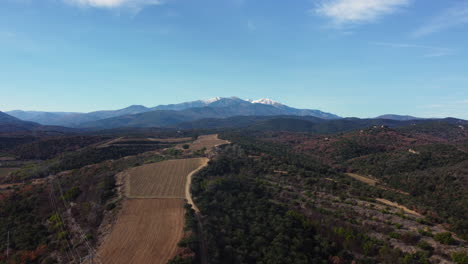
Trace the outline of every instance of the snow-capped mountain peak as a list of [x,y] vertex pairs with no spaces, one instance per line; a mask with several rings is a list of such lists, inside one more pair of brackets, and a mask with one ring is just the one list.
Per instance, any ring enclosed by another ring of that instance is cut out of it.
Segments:
[[263,98],[261,99],[251,101],[251,103],[265,104],[266,105],[279,106],[283,104],[280,103],[267,98]]
[[205,103],[208,104],[218,101],[222,99],[221,97],[215,97],[213,98],[205,100],[201,100]]

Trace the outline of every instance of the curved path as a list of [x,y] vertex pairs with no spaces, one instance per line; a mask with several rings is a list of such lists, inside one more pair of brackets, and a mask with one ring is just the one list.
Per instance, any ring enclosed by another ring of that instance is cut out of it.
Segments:
[[[198,227],[201,238],[200,252],[201,264],[207,264],[206,246],[203,239],[202,217],[191,196],[190,187],[192,180],[192,176],[208,165],[209,158],[195,158],[193,159],[170,160],[142,166],[126,170],[126,187],[124,193],[125,199],[122,204],[122,208],[112,229],[99,247],[98,256],[102,263],[129,264],[140,263],[164,264],[182,251],[177,245],[184,235],[184,197],[196,212]],[[208,135],[199,137],[194,146],[196,150],[205,147],[209,149],[229,142],[218,139],[217,135]]]
[[209,159],[205,158],[204,163],[199,167],[187,175],[187,178],[185,187],[185,191],[186,199],[188,204],[192,205],[192,208],[196,211],[194,212],[199,213],[199,209],[198,208],[193,201],[191,195],[190,188],[192,180],[192,176],[207,166],[208,166]]

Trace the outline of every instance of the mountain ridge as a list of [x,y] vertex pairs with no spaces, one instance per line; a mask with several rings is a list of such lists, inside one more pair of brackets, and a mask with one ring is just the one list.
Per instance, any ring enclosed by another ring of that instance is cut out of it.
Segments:
[[[97,121],[120,117],[129,121],[128,115],[136,115],[156,111],[184,111],[191,109],[208,107],[219,110],[220,114],[215,114],[211,112],[206,116],[200,116],[200,118],[208,118],[212,117],[217,118],[242,115],[285,115],[314,116],[327,119],[336,119],[341,118],[336,115],[318,110],[308,109],[297,109],[266,98],[255,100],[246,100],[236,97],[216,97],[211,99],[186,102],[177,104],[161,105],[153,107],[148,107],[141,105],[132,105],[123,109],[113,110],[105,110],[86,113],[68,112],[55,112],[25,111],[17,110],[6,112],[9,114],[22,120],[36,122],[43,125],[50,125],[74,127],[87,127]],[[174,113],[176,120],[179,115]],[[185,119],[182,121],[189,121],[192,119]]]

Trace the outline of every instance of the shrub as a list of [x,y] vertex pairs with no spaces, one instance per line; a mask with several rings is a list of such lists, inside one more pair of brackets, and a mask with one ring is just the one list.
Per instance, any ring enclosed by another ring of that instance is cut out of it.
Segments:
[[451,257],[453,261],[458,264],[468,264],[468,256],[467,252],[459,251],[461,252],[454,252]]
[[406,232],[402,234],[401,239],[401,240],[407,244],[411,244],[412,245],[417,243],[418,242],[420,238],[418,234],[411,232]]
[[442,232],[444,233],[439,233],[434,235],[434,239],[439,242],[443,244],[445,244],[449,245],[454,243],[456,241],[453,238],[451,233],[449,232]]
[[434,249],[428,242],[424,241],[421,241],[416,245],[420,248],[424,250],[431,251],[435,250]]
[[400,239],[401,238],[401,234],[400,234],[396,232],[393,232],[389,233],[389,236],[392,238],[396,239]]
[[421,228],[419,229],[418,230],[419,234],[423,235],[421,236],[433,237],[433,235],[429,228],[425,228],[427,229],[425,230]]

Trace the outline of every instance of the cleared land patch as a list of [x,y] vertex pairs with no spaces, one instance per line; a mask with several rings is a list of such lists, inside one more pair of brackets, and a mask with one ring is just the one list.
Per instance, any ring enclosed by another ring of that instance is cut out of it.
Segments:
[[178,143],[183,142],[190,141],[193,139],[189,137],[185,137],[187,138],[168,138],[164,139],[152,138],[148,138],[148,140],[153,141],[163,142],[168,143]]
[[375,186],[377,185],[377,181],[373,179],[366,177],[353,173],[347,173],[345,174],[357,180],[373,186]]
[[399,204],[395,202],[392,202],[388,200],[380,198],[376,198],[376,201],[380,202],[386,205],[387,205],[400,209],[402,209],[404,212],[419,216],[423,216],[421,214],[404,206]]
[[357,180],[367,184],[381,189],[395,192],[406,195],[409,195],[409,193],[396,189],[391,188],[383,185],[377,180],[367,177],[358,174],[352,173],[345,173],[346,175],[351,177]]
[[[209,159],[205,158],[169,160],[145,165],[127,170],[121,173],[121,181],[125,182],[124,187],[124,192],[127,199],[123,201],[122,208],[111,232],[102,243],[98,251],[99,258],[102,263],[123,263],[152,263],[159,264],[165,263],[179,253],[180,249],[177,245],[184,235],[185,213],[184,204],[186,199],[193,203],[190,198],[190,186],[191,176],[205,166]],[[216,134],[206,137],[202,136],[197,145],[196,149],[210,148],[220,144],[229,143],[218,139]]]
[[206,163],[207,159],[205,158],[194,158],[190,159],[171,160],[140,166],[127,171],[126,195],[130,198],[186,198],[185,188],[186,188],[187,177],[190,173]]
[[229,142],[225,140],[219,139],[217,134],[213,134],[209,135],[204,135],[200,136],[191,144],[189,149],[195,151],[200,150],[204,148],[209,149],[211,148],[219,145],[228,144]]
[[123,206],[118,219],[109,235],[101,246],[98,252],[99,257],[102,263],[117,264],[142,263],[165,264],[173,257],[177,254],[178,249],[177,244],[183,237],[184,217],[185,211],[183,206],[185,202],[181,199],[130,199],[123,202]]
[[97,146],[99,148],[103,148],[113,146],[132,146],[145,145],[170,144],[174,144],[191,141],[193,139],[188,137],[182,138],[150,138],[144,137],[140,138],[120,137],[119,138],[113,139],[105,142]]

